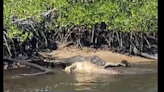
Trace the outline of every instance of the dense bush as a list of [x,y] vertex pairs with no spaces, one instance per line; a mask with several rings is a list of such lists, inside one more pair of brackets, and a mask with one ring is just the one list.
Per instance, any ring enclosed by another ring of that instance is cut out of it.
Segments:
[[[29,16],[34,16],[39,22],[40,20],[39,14],[40,14],[44,11],[50,8],[55,8],[59,11],[59,15],[57,19],[57,21],[52,21],[56,23],[55,24],[50,26],[55,26],[57,25],[61,27],[65,26],[78,25],[84,25],[90,27],[95,24],[97,23],[104,22],[107,24],[109,29],[118,31],[119,30],[126,32],[129,31],[138,31],[157,32],[157,28],[158,10],[158,0],[78,0],[27,0],[4,0],[3,8],[4,24],[5,28],[9,30],[9,34],[11,37],[16,36],[22,32],[18,31],[14,25],[13,27],[10,23],[10,17],[14,15],[18,17],[19,18],[26,18]],[[27,36],[22,36],[25,37]]]
[[45,0],[41,0],[43,1],[37,0],[24,0],[26,1],[22,0],[2,0],[4,1],[3,4],[3,20],[5,29],[7,29],[9,34],[9,37],[15,37],[20,38],[21,36],[21,40],[26,39],[27,34],[22,34],[24,35],[20,36],[22,33],[23,32],[19,29],[18,31],[17,27],[11,24],[11,18],[12,16],[16,16],[17,18],[24,19],[29,18],[27,17],[32,16],[38,21],[42,20],[41,19],[39,15],[40,14],[44,11],[50,7],[51,7],[51,2],[53,1],[47,0],[49,1]]
[[113,30],[130,31],[157,31],[157,8],[158,10],[157,4],[157,0],[141,0],[143,1],[136,0],[94,0],[94,2],[90,2],[82,3],[80,1],[73,4],[71,3],[73,2],[69,2],[66,0],[57,0],[53,2],[55,3],[56,8],[58,8],[61,14],[60,23],[63,25],[67,25],[71,24],[80,25],[82,24],[87,25],[92,25],[96,23],[105,22],[108,26],[108,28]]

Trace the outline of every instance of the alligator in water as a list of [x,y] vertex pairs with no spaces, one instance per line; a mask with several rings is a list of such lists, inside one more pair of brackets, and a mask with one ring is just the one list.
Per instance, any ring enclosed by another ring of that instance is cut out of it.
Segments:
[[[115,63],[107,62],[103,61],[102,59],[97,56],[83,57],[85,56],[76,55],[78,56],[69,57],[71,58],[59,59],[55,59],[51,60],[45,59],[45,63],[46,62],[50,63],[51,62],[55,65],[64,65],[64,67],[63,68],[76,62],[89,61],[91,64],[101,67],[101,69],[104,69],[108,67],[109,66],[117,67],[118,66],[130,66],[129,62],[128,62],[125,60],[123,60],[123,61],[119,63]],[[2,59],[5,60],[12,62],[23,64],[37,68],[43,71],[44,71],[44,72],[32,74],[21,74],[19,75],[26,76],[31,76],[43,74],[50,73],[54,73],[56,72],[52,69],[46,68],[34,63],[36,61],[40,60],[39,61],[41,60],[39,59],[37,59],[32,62],[33,60],[19,60],[5,57]]]
[[115,74],[113,75],[118,74],[136,74],[151,73],[156,72],[156,71],[155,69],[143,68],[128,68],[128,71],[127,68],[125,70],[121,69],[123,70],[119,70],[122,68],[115,69],[110,67],[111,68],[104,68],[95,64],[92,63],[88,61],[84,61],[82,62],[76,62],[72,64],[69,66],[65,67],[64,71],[67,73],[72,74],[89,74],[93,75],[94,73],[95,75],[99,74],[97,75],[101,74],[99,75],[106,74],[104,75],[109,74]]
[[84,61],[82,62],[76,62],[71,65],[66,67],[64,70],[66,73],[70,73],[83,74],[121,74],[123,73],[115,69],[111,68],[106,69],[102,67],[92,63],[88,61]]

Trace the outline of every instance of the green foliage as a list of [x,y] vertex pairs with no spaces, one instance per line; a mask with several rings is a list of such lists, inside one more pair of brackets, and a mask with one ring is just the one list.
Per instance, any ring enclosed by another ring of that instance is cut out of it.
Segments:
[[26,19],[27,17],[32,16],[37,20],[39,21],[41,20],[40,16],[37,16],[40,14],[45,10],[50,7],[52,6],[51,3],[53,1],[49,0],[48,1],[46,0],[2,0],[4,1],[3,8],[3,20],[5,28],[7,28],[9,33],[10,37],[16,37],[21,39],[19,40],[25,40],[27,37],[27,33],[25,34],[20,35],[22,36],[17,37],[18,34],[19,36],[22,32],[22,31],[17,29],[16,27],[11,24],[10,17],[13,16],[17,16],[18,18],[22,18]]
[[149,32],[156,31],[158,30],[157,26],[158,14],[158,1],[156,0],[4,0],[3,9],[4,9],[3,13],[4,17],[4,22],[5,26],[9,29],[11,37],[15,35],[15,34],[19,34],[18,29],[12,26],[11,25],[9,20],[10,16],[15,15],[19,17],[20,18],[26,18],[29,16],[33,16],[39,21],[40,19],[39,14],[48,8],[51,7],[57,8],[58,12],[59,10],[59,15],[57,19],[57,23],[56,21],[53,22],[56,22],[51,24],[56,24],[53,26],[57,26],[57,25],[61,27],[65,26],[78,25],[85,25],[89,27],[97,23],[104,22],[107,24],[109,29],[114,30],[119,30],[127,32],[128,31],[145,31]]
[[158,7],[157,0],[94,0],[94,2],[89,2],[85,3],[80,1],[75,2],[77,3],[66,1],[68,0],[55,0],[54,3],[56,7],[60,12],[61,17],[60,15],[59,21],[61,26],[70,25],[74,24],[75,25],[85,25],[89,26],[93,25],[97,23],[104,22],[108,25],[108,28],[113,30],[130,31],[149,31],[147,32],[153,31],[157,31]]

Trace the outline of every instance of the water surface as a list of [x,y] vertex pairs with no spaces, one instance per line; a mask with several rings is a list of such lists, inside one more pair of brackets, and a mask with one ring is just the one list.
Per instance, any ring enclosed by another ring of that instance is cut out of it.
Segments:
[[157,92],[158,90],[157,79],[158,81],[157,72],[157,64],[144,64],[142,65],[135,66],[130,70],[134,71],[138,69],[151,69],[155,71],[156,72],[138,74],[120,75],[75,75],[71,75],[63,73],[61,73],[54,75],[30,76],[32,77],[14,77],[12,76],[19,72],[20,74],[20,71],[4,71],[4,92],[75,92],[79,91],[84,92]]

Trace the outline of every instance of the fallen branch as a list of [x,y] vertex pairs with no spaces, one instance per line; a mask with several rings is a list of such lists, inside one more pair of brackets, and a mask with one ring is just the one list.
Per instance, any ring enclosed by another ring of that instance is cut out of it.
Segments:
[[149,55],[151,54],[140,52],[134,45],[133,51],[135,54],[140,55],[147,58],[152,59],[158,60],[158,55]]
[[3,57],[3,60],[8,60],[6,61],[14,62],[26,65],[32,67],[39,69],[46,72],[42,73],[38,73],[32,74],[21,74],[19,75],[26,76],[26,75],[29,76],[38,75],[48,73],[55,73],[52,69],[46,68],[33,63],[28,62],[32,60],[19,60],[6,57]]
[[25,77],[32,76],[43,75],[44,74],[51,73],[49,72],[45,71],[47,72],[42,72],[30,74],[20,74],[17,76],[27,76]]
[[158,55],[154,56],[156,55],[150,55],[146,53],[142,53],[141,51],[141,56],[152,59],[158,60]]

